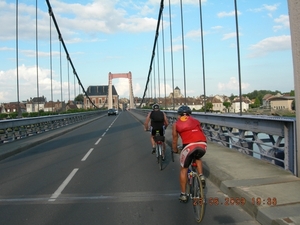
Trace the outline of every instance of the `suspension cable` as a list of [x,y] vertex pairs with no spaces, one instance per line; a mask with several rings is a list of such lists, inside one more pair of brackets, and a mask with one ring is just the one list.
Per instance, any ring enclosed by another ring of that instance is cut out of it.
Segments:
[[40,115],[39,112],[40,111],[39,108],[40,103],[39,92],[39,74],[38,69],[39,65],[38,56],[38,0],[36,0],[36,68],[37,84],[37,95],[38,111],[38,115]]
[[63,39],[59,28],[57,23],[51,6],[49,0],[46,0],[46,4],[47,2],[50,17],[52,17],[54,23],[60,40],[64,48],[65,52],[67,56],[67,60],[69,61],[71,66],[73,70],[73,72],[76,77],[78,81],[78,83],[82,89],[86,96],[89,100],[92,105],[96,108],[98,108],[93,102],[90,98],[82,84],[80,79],[78,75],[71,59],[65,44]]
[[52,78],[53,80],[52,66],[53,68],[52,63],[52,30],[51,15],[49,18],[50,35],[50,47],[49,45],[50,49],[50,69],[51,85],[51,100],[52,114],[53,112],[54,103],[53,100],[53,82]]
[[242,115],[242,96],[241,79],[241,72],[240,59],[240,55],[239,40],[239,36],[238,19],[238,13],[237,6],[237,2],[236,0],[234,1],[235,9],[235,13],[236,29],[236,33],[237,49],[238,63],[238,67],[239,83],[239,93],[240,103],[239,101],[240,105],[240,115]]
[[173,93],[172,98],[173,104],[172,102],[173,106],[173,110],[175,110],[175,104],[174,89],[175,91],[174,84],[174,74],[173,57],[173,52],[172,35],[172,28],[171,11],[171,5],[170,0],[169,1],[169,13],[170,29],[170,37],[171,53],[171,61],[172,77],[172,91]]
[[20,99],[19,101],[20,96],[19,85],[19,68],[18,64],[19,58],[18,50],[19,52],[18,39],[19,39],[18,36],[18,6],[19,8],[18,0],[16,0],[16,68],[17,84],[17,95],[18,111],[18,116],[21,117],[22,113],[21,115]]
[[162,15],[162,37],[163,53],[163,63],[164,79],[164,95],[165,109],[167,108],[166,105],[166,77],[165,62],[165,52],[164,37],[164,25],[163,27],[164,22],[163,17],[163,13]]
[[143,97],[139,106],[140,108],[144,100],[146,93],[150,77],[150,76],[152,69],[153,60],[155,55],[155,51],[157,39],[159,34],[159,28],[161,17],[163,11],[164,5],[164,0],[161,0],[159,13],[157,25],[156,29],[156,33],[154,41],[154,45],[153,46],[151,59],[148,73],[147,80],[144,91]]
[[62,83],[62,62],[61,51],[61,47],[62,43],[61,45],[61,39],[59,43],[60,55],[60,82],[61,96],[61,104],[63,100]]
[[187,104],[186,99],[186,79],[185,64],[185,53],[184,49],[185,51],[184,41],[184,37],[183,22],[183,13],[182,0],[180,0],[181,16],[181,22],[182,38],[182,44],[183,60],[183,68],[184,84],[184,89],[185,101],[185,105]]
[[201,0],[199,0],[199,8],[200,24],[200,30],[201,42],[202,56],[202,60],[203,76],[203,81],[204,97],[204,108],[206,114],[206,93],[205,76],[205,67],[204,50],[204,43],[203,36],[204,38],[203,31],[202,14],[202,7]]
[[160,74],[159,59],[159,46],[157,43],[157,66],[158,80],[158,101],[159,103],[160,93]]

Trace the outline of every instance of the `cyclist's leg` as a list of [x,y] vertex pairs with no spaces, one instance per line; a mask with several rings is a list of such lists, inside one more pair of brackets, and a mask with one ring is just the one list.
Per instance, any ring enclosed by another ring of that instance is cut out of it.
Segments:
[[200,159],[196,159],[195,161],[197,165],[197,170],[199,175],[202,175],[203,173],[202,161],[201,158]]
[[180,172],[180,186],[181,192],[179,198],[180,202],[186,202],[188,201],[188,197],[186,191],[187,178],[187,174],[188,168],[181,167]]
[[151,126],[150,131],[150,138],[152,146],[152,154],[154,154],[155,153],[156,145],[154,138],[153,138],[155,134],[155,131]]
[[[180,184],[181,194],[179,199],[182,201],[186,202],[187,200],[186,192],[187,178],[187,174],[188,168],[191,163],[192,159],[191,155],[187,155],[181,154],[184,152],[181,152],[180,159],[181,168],[180,171]],[[184,201],[182,197],[184,195],[186,199],[186,201]]]
[[202,181],[203,188],[205,188],[206,183],[205,178],[203,174],[203,169],[202,162],[201,158],[197,159],[195,161],[197,165],[197,170],[201,183]]
[[[165,140],[162,145],[163,148],[162,149],[163,160],[165,157],[165,151],[166,147]],[[164,136],[165,132],[164,129],[164,125],[159,131],[161,136]]]

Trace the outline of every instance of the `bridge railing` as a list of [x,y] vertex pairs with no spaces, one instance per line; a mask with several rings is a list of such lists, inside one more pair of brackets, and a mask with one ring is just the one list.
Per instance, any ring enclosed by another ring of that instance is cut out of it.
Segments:
[[[193,112],[193,116],[200,121],[203,129],[209,141],[215,142],[226,147],[234,149],[238,151],[259,159],[268,161],[285,169],[291,171],[294,175],[296,172],[296,148],[296,122],[295,118],[274,117],[268,116],[245,115],[227,114],[201,113]],[[177,118],[177,111],[165,111],[170,123],[173,123]],[[143,114],[146,116],[149,110],[135,109],[135,112]]]
[[97,110],[98,111],[93,111],[81,113],[75,113],[58,115],[48,116],[29,118],[2,120],[0,122],[0,145],[8,142],[38,134],[51,130],[57,129],[65,126],[79,122],[107,113],[107,111]]

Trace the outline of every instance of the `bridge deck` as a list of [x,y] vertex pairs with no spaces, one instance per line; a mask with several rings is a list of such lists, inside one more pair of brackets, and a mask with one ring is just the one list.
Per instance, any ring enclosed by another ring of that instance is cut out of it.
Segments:
[[[245,198],[245,204],[241,207],[262,224],[300,224],[300,218],[299,214],[300,208],[300,179],[288,171],[269,163],[243,154],[236,151],[211,142],[209,142],[207,152],[203,159],[205,176],[218,186],[222,192],[228,195],[232,200],[229,204],[237,204],[240,199]],[[36,136],[1,145],[0,156],[0,160],[21,151],[62,134],[94,120],[83,122],[52,131],[47,132]],[[166,131],[166,140],[169,146],[171,143],[171,126]],[[142,124],[146,120],[144,116],[131,112]],[[149,155],[151,149],[149,147]]]

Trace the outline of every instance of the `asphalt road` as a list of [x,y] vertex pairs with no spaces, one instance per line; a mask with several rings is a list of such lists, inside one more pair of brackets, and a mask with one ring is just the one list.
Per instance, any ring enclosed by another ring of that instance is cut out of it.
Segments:
[[[150,134],[144,131],[142,125],[129,112],[120,112],[119,116],[106,116],[37,146],[1,161],[0,166],[0,225],[66,225],[121,224],[130,225],[139,224],[163,225],[167,224],[176,225],[195,224],[191,202],[185,204],[178,201],[179,192],[179,168],[178,155],[175,155],[175,162],[170,161],[170,147],[167,148],[168,152],[167,159],[164,163],[164,168],[161,172],[155,159],[151,153]],[[259,224],[237,205],[227,204],[227,197],[215,186],[207,180],[206,196],[208,201],[205,217],[201,224]],[[212,200],[218,200],[219,204],[215,205]]]

